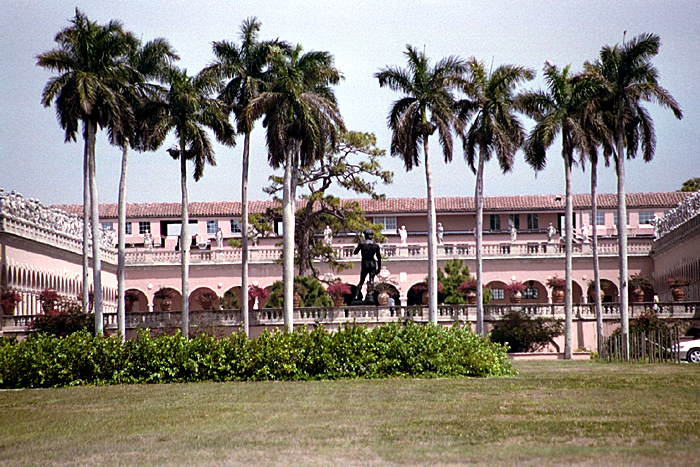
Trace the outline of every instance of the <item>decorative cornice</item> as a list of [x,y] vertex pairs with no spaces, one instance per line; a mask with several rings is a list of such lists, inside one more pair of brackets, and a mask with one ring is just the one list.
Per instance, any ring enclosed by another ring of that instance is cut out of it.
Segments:
[[662,218],[656,218],[651,221],[654,228],[654,234],[656,239],[660,239],[677,229],[685,223],[700,216],[700,192],[696,192],[680,202],[676,208],[672,209]]

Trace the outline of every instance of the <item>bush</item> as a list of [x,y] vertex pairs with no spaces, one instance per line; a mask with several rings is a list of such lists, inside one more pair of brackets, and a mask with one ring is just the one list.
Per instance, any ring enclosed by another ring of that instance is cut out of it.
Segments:
[[66,300],[54,304],[52,309],[34,318],[29,327],[31,330],[56,336],[63,337],[82,330],[94,332],[94,315],[83,313],[81,305],[74,301]]
[[136,339],[122,343],[118,337],[92,336],[84,330],[63,338],[36,333],[21,342],[6,340],[0,342],[0,388],[49,387],[84,384],[157,383],[207,381],[278,380],[305,380],[355,378],[488,376],[508,376],[514,374],[503,347],[484,339],[467,329],[409,323],[404,326],[396,323],[370,328],[348,325],[331,334],[321,326],[310,331],[304,327],[292,332],[265,332],[256,339],[249,339],[241,332],[219,340],[203,334],[187,341],[178,332],[173,336],[151,337],[147,330],[141,330]]
[[494,326],[490,334],[491,341],[509,346],[509,352],[535,352],[551,342],[556,337],[561,335],[564,328],[563,321],[558,319],[538,316],[533,318],[526,313],[521,311],[511,311],[504,316],[502,320],[497,322]]
[[[312,276],[303,277],[297,276],[294,279],[294,291],[301,296],[302,300],[299,306],[306,307],[333,307],[332,299],[326,294],[325,290],[319,280]],[[280,308],[284,305],[283,290],[283,281],[276,281],[273,285],[270,292],[270,297],[265,306],[268,308]]]

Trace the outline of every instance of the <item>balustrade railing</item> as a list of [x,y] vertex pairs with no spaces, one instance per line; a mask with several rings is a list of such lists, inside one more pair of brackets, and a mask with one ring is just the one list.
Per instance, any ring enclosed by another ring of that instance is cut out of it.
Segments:
[[[378,324],[409,319],[420,322],[429,322],[428,306],[404,306],[351,306],[329,307],[300,307],[294,309],[294,319],[295,325],[321,324],[335,326],[355,322],[359,324]],[[661,303],[650,302],[629,304],[629,315],[632,319],[644,314],[654,313],[661,318],[700,319],[700,302],[683,302]],[[507,305],[485,305],[483,318],[487,321],[498,321],[511,311],[524,311],[533,316],[544,316],[564,319],[564,304],[509,304]],[[153,312],[131,312],[126,315],[126,329],[147,328],[179,327],[182,315],[180,311],[155,311]],[[190,322],[195,326],[204,325],[231,326],[236,327],[241,324],[241,314],[240,309],[226,310],[190,311]],[[440,305],[437,310],[439,323],[448,324],[456,321],[473,323],[476,319],[476,305]],[[264,308],[251,310],[251,326],[282,326],[284,322],[283,308]],[[35,315],[2,316],[2,326],[4,330],[16,332],[27,329]],[[573,304],[573,318],[577,320],[590,321],[595,319],[595,304]],[[603,320],[620,320],[619,303],[605,303],[603,307]],[[116,314],[113,309],[104,313],[105,328],[114,331],[117,327]]]

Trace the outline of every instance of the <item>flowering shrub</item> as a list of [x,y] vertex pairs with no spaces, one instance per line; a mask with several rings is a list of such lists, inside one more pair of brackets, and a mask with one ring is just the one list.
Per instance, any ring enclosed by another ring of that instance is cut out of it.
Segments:
[[255,285],[250,285],[248,288],[248,294],[249,300],[257,299],[261,302],[268,299],[269,295],[269,291],[265,289]]
[[513,281],[508,284],[504,285],[504,292],[508,294],[519,292],[523,292],[524,291],[526,287],[525,286],[522,282]]
[[554,290],[565,290],[566,280],[557,276],[552,276],[554,277],[549,278],[546,283],[548,287],[549,287]]
[[690,285],[691,281],[688,279],[684,277],[680,276],[676,276],[672,277],[669,277],[666,282],[669,287],[671,288],[675,288],[682,287]]
[[13,306],[17,303],[22,301],[22,298],[20,294],[13,290],[7,290],[2,292],[1,299],[1,304],[3,308]]
[[50,305],[53,306],[58,302],[60,298],[59,294],[55,291],[50,289],[44,289],[39,295],[39,300],[44,304],[48,306]]
[[162,300],[165,299],[172,299],[173,295],[173,290],[169,288],[166,288],[162,287],[154,294],[154,298]]
[[340,281],[335,281],[326,288],[326,292],[329,296],[334,297],[342,297],[351,293],[351,287],[347,284]]
[[467,294],[471,292],[476,292],[477,288],[477,281],[475,280],[469,280],[462,283],[457,287],[457,291],[462,294]]
[[81,305],[77,302],[72,300],[62,300],[53,304],[53,308],[40,315],[36,316],[29,326],[31,330],[52,335],[59,337],[64,337],[81,330],[94,331],[94,315],[90,315],[83,313]]

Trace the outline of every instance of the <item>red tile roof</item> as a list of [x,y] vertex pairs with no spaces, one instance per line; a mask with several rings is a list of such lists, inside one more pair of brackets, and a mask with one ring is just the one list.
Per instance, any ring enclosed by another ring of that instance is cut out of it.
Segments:
[[[564,195],[521,195],[519,196],[497,196],[484,198],[484,212],[513,211],[563,211],[565,207]],[[347,201],[358,201],[366,214],[399,214],[422,213],[427,210],[427,198],[389,198],[384,200],[362,199],[353,199]],[[636,209],[647,208],[670,208],[675,206],[692,193],[678,192],[661,192],[657,193],[630,193],[626,195],[628,207]],[[127,208],[127,218],[178,218],[181,214],[181,203],[128,203]],[[189,217],[231,217],[240,216],[242,204],[238,201],[216,201],[214,202],[190,202],[189,207]],[[458,212],[474,212],[474,197],[443,197],[435,199],[437,212],[443,213]],[[602,209],[612,209],[617,207],[617,194],[599,194],[598,199],[598,207]],[[249,213],[262,213],[268,208],[276,207],[277,203],[270,201],[250,201]],[[590,209],[591,194],[577,194],[573,196],[574,209]],[[100,209],[100,217],[104,219],[117,219],[117,204],[101,204]],[[73,214],[82,215],[82,205],[62,205],[54,206]],[[303,203],[298,201],[298,207]]]

